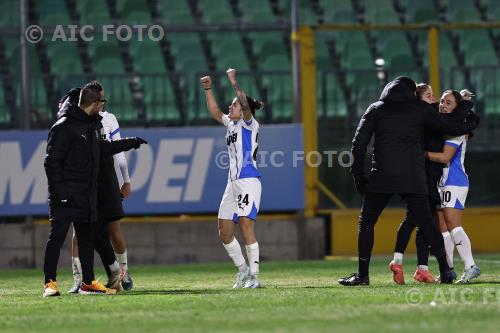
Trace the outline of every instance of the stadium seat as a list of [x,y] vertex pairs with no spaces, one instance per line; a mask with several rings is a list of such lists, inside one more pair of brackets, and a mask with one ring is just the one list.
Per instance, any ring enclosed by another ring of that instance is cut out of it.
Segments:
[[262,60],[271,55],[283,55],[287,53],[286,48],[283,42],[283,34],[278,32],[267,32],[263,33],[252,33],[248,35],[252,38],[254,52],[260,60]]
[[37,7],[39,19],[39,24],[42,26],[53,26],[61,24],[66,25],[70,23],[69,14],[68,14],[66,5],[64,0],[52,0],[48,1],[46,0],[37,2]]
[[339,23],[355,23],[356,19],[353,7],[352,6],[351,0],[340,0],[336,1],[326,0],[319,1],[325,11],[325,22],[330,23],[338,24]]
[[76,1],[76,5],[77,11],[80,16],[80,24],[84,25],[87,24],[91,25],[100,26],[112,23],[109,13],[109,9],[105,1],[97,1],[93,2],[85,1]]
[[124,72],[123,64],[121,60],[122,59],[110,58],[102,58],[104,59],[97,60],[95,67],[95,72],[99,73],[100,74],[123,74]]
[[205,60],[205,54],[202,47],[201,42],[197,33],[172,33],[166,36],[170,41],[172,53],[176,59],[177,62],[181,61],[184,59],[188,58],[192,59],[196,57]]
[[242,70],[248,70],[249,66],[241,39],[241,35],[238,33],[228,33],[224,34],[224,38],[217,38],[219,37],[217,33],[211,33],[207,36],[212,42],[212,49],[216,58],[217,69],[223,71],[230,67],[236,68]]
[[166,0],[158,1],[159,10],[163,18],[167,24],[193,24],[194,20],[189,7],[187,1],[183,0],[176,1]]
[[[240,7],[243,13],[243,20],[247,22],[271,22],[276,20],[276,16],[273,13],[270,6],[269,1],[263,1],[260,5],[256,5],[254,0],[239,0]],[[286,10],[285,13],[289,13]]]
[[485,31],[463,31],[460,36],[461,40],[460,46],[463,51],[465,55],[466,65],[470,66],[493,65],[498,65],[498,60],[492,44],[491,40]]
[[[318,24],[318,16],[313,10],[311,6],[311,2],[308,0],[300,0],[299,5],[299,20],[300,24],[305,25],[314,25]],[[287,13],[291,12],[287,8]]]
[[143,78],[142,83],[145,93],[145,100],[147,104],[146,116],[147,122],[154,121],[166,121],[179,120],[180,117],[175,104],[175,97],[169,77],[150,77],[148,78]]
[[262,70],[291,70],[291,65],[290,61],[288,57],[283,55],[284,56],[277,55],[273,55],[268,57],[261,63]]
[[365,15],[366,21],[370,23],[383,24],[398,24],[399,20],[398,16],[391,5],[387,5],[387,1],[383,0],[373,0],[371,1],[367,1],[363,3],[365,7]]
[[[325,86],[317,89],[319,93],[320,91],[322,95],[318,95],[318,110],[321,110],[325,112],[323,115],[327,117],[346,116],[347,114],[347,109],[345,100],[344,95],[337,80],[337,78],[334,72],[329,72],[324,74],[325,76]],[[324,94],[323,89],[325,89]]]
[[19,0],[2,0],[0,3],[0,27],[6,28],[19,27],[20,25],[19,4]]
[[291,96],[293,96],[292,91],[292,81],[290,75],[268,75],[262,79],[268,93],[267,105],[272,108],[273,120],[280,121],[290,120],[293,113]]
[[51,117],[51,111],[49,108],[47,101],[47,94],[45,84],[41,77],[36,77],[31,79],[31,104],[32,108],[36,110],[40,114],[50,119]]
[[479,15],[479,12],[476,7],[473,0],[444,0],[443,2],[447,9],[447,14],[450,22],[457,23],[466,23],[481,22],[481,19]]
[[148,5],[146,1],[142,0],[116,0],[116,8],[121,21],[130,24],[147,24],[151,22],[151,18]]
[[[405,36],[401,33],[396,33],[394,34],[390,34],[390,38],[386,39],[387,40],[382,41],[382,48],[381,46],[383,56],[386,62],[386,67],[390,67],[393,59],[397,56],[402,55],[408,57],[412,57],[410,46]],[[409,66],[414,66],[414,62],[407,65]]]
[[227,0],[198,0],[199,9],[203,14],[203,21],[207,23],[224,23],[235,22],[236,18],[233,13],[229,5]]
[[186,57],[177,59],[176,64],[176,68],[179,72],[190,73],[198,76],[198,75],[203,73],[207,73],[208,69],[208,65],[204,57],[195,56],[191,57]]
[[95,39],[93,42],[87,43],[88,47],[89,54],[92,60],[93,64],[94,71],[101,74],[120,74],[124,73],[124,68],[119,49],[116,40],[111,39],[106,42]]
[[76,42],[68,42],[58,41],[56,42],[51,42],[47,43],[47,54],[51,62],[52,69],[52,73],[57,76],[61,76],[63,77],[72,74],[82,74],[82,65],[80,59],[79,53],[77,47]]
[[164,60],[162,56],[161,50],[158,43],[146,39],[141,42],[135,39],[130,40],[130,48],[131,54],[134,60],[134,66],[135,70],[139,73],[165,74],[167,70],[166,69]]

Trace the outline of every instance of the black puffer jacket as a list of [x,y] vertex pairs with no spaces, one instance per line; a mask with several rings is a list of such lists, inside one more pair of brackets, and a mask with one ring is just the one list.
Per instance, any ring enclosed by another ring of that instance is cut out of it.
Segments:
[[[97,203],[98,221],[115,221],[124,217],[124,214],[120,189],[114,166],[114,160],[113,155],[109,155],[101,154],[98,181],[98,190]],[[60,110],[64,110],[64,103],[70,103],[77,104],[78,102],[81,88],[77,87],[70,90],[60,101]]]
[[363,167],[366,150],[370,140],[374,135],[374,146],[372,160],[372,166],[368,181],[368,192],[385,193],[407,193],[428,194],[425,170],[424,143],[424,131],[428,129],[441,134],[456,135],[461,135],[478,126],[479,120],[476,115],[472,115],[469,122],[465,124],[452,123],[444,120],[437,111],[431,108],[427,103],[417,100],[415,93],[416,85],[410,78],[401,77],[386,84],[379,101],[370,105],[360,121],[352,145],[352,153],[355,160],[350,170],[354,177],[362,177],[364,173]]
[[112,142],[108,142],[101,139],[101,117],[97,115],[89,116],[74,103],[66,101],[59,112],[57,121],[49,131],[46,154],[44,165],[48,180],[49,200],[49,219],[54,222],[93,222],[97,220],[97,183],[99,171],[101,154],[111,155],[134,148],[138,149],[139,145],[136,138],[128,138]]
[[[442,175],[442,172],[444,165],[440,163],[434,162],[426,158],[425,162],[425,166],[428,188],[428,194],[434,205],[440,204],[440,199],[437,184]],[[436,152],[442,152],[444,143],[442,134],[437,132],[432,131],[427,129],[424,136],[425,139],[424,148],[425,151]],[[439,103],[435,103],[430,105],[434,110],[438,111]]]

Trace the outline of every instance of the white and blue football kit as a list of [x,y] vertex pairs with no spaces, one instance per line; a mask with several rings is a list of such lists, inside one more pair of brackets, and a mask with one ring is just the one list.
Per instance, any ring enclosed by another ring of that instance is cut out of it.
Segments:
[[[121,139],[120,128],[117,120],[115,116],[111,113],[104,111],[99,112],[99,114],[102,118],[101,122],[103,127],[101,135],[103,135],[104,139],[108,141],[113,141]],[[127,165],[126,157],[124,152],[121,152],[114,155],[114,159],[115,159],[118,165],[121,172],[123,182],[130,182],[130,178]]]
[[438,188],[441,200],[441,208],[454,208],[463,210],[464,208],[469,186],[469,181],[464,166],[464,160],[466,151],[467,139],[465,135],[456,137],[445,139],[445,144],[456,148],[455,155],[443,169],[443,173],[438,185]]
[[247,217],[255,221],[259,210],[261,195],[261,184],[260,180],[261,174],[257,168],[256,157],[258,146],[258,139],[259,123],[253,117],[248,122],[242,118],[237,121],[230,120],[229,115],[223,115],[222,119],[223,123],[227,128],[226,138],[229,160],[229,166],[228,181],[219,209],[218,218],[230,220],[237,222],[240,216]]

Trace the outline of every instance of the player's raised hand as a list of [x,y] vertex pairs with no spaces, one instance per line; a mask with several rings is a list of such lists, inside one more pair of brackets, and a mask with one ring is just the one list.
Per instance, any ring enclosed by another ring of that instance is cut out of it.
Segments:
[[201,78],[200,81],[202,84],[205,90],[206,90],[211,88],[211,77],[209,76],[205,76]]
[[236,70],[232,68],[228,68],[228,70],[226,72],[229,79],[231,83],[237,82],[236,81]]

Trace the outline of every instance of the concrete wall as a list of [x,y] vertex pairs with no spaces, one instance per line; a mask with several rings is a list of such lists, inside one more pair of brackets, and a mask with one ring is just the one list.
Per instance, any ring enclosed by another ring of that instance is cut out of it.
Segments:
[[[179,222],[158,222],[122,223],[122,230],[128,245],[129,262],[133,265],[208,262],[227,261],[228,257],[218,239],[217,222],[213,221]],[[257,236],[260,246],[261,260],[278,260],[319,259],[325,256],[325,234],[324,223],[322,219],[267,220],[263,219],[257,222],[256,228]],[[44,252],[50,225],[45,223],[41,224],[8,224],[0,225],[0,268],[18,268],[31,267],[42,268]],[[62,267],[70,265],[71,230],[64,244],[59,262]],[[237,236],[243,245],[239,232]],[[96,257],[96,264],[101,264]]]
[[[497,236],[500,235],[500,207],[471,207],[464,210],[462,223],[471,241],[473,253],[496,253],[500,252],[500,243]],[[331,218],[331,254],[336,255],[357,255],[357,246],[358,222],[360,211],[359,209],[348,209],[332,211]],[[393,254],[398,228],[406,213],[405,209],[386,209],[381,215],[375,227],[375,241],[373,250],[373,254]],[[406,254],[415,254],[415,232],[413,233]]]

